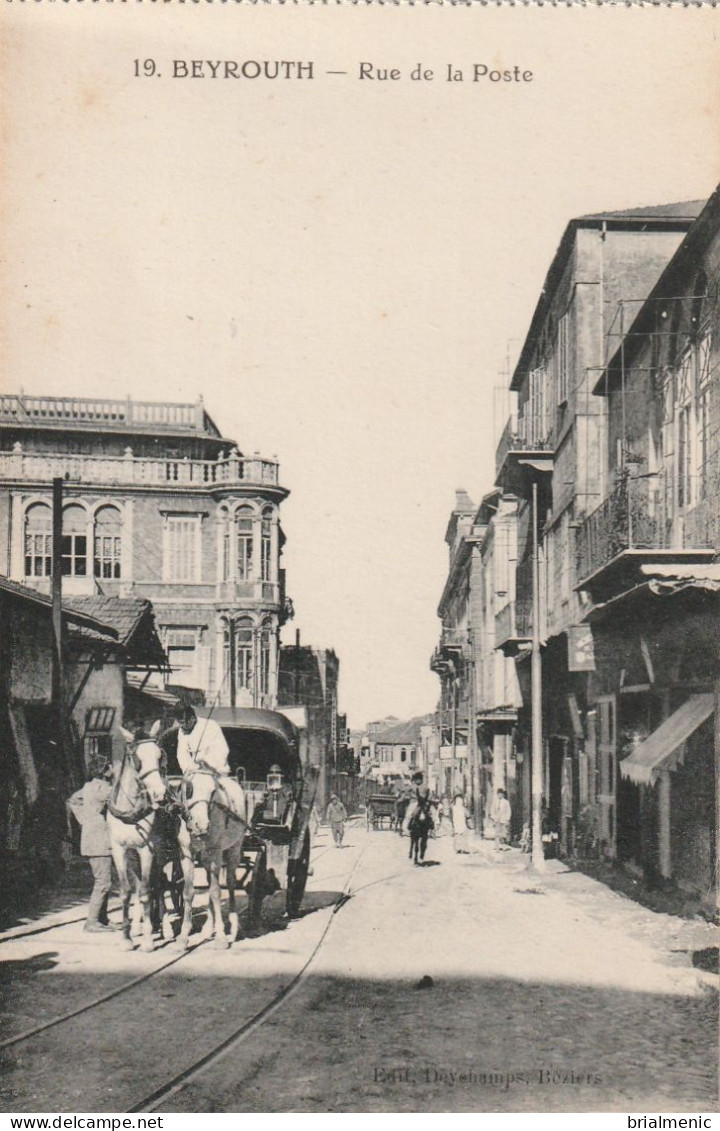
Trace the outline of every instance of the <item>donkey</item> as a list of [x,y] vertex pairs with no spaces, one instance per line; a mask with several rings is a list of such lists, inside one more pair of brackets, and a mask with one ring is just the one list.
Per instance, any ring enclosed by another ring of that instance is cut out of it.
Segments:
[[[151,915],[151,898],[150,885],[153,856],[158,848],[153,833],[157,808],[166,796],[166,786],[162,773],[163,752],[154,740],[160,725],[158,720],[148,734],[140,729],[134,733],[121,729],[127,745],[108,805],[107,822],[111,843],[111,850],[120,881],[120,895],[123,915],[122,928],[122,947],[131,951],[134,946],[130,936],[130,902],[133,886],[138,887],[142,913],[143,936],[140,949],[148,952],[154,949]],[[134,863],[134,853],[139,861],[140,873],[139,878]]]
[[[209,896],[208,937],[214,933],[216,948],[227,948],[236,937],[238,920],[235,908],[236,870],[242,858],[242,847],[248,825],[244,792],[240,791],[241,816],[232,804],[223,784],[223,776],[202,762],[198,762],[183,775],[180,794],[184,819],[181,823],[179,841],[185,876],[185,898],[183,920],[177,942],[183,949],[187,948],[192,919],[193,882],[192,875],[192,863],[194,859],[206,870],[209,884]],[[226,934],[222,914],[220,879],[220,870],[225,863],[230,931]],[[188,859],[190,863],[190,877],[185,870]]]

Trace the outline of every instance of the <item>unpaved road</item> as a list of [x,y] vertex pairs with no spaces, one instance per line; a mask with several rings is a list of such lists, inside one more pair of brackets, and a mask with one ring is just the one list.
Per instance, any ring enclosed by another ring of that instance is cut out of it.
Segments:
[[[430,866],[414,869],[406,858],[407,840],[355,824],[348,831],[345,849],[334,850],[324,829],[318,839],[304,917],[289,924],[280,917],[278,900],[268,902],[265,932],[218,953],[206,945],[134,991],[4,1053],[4,1111],[125,1111],[248,1019],[291,982],[322,942],[305,975],[278,1011],[157,1110],[258,1112],[716,1110],[717,999],[712,978],[692,968],[692,953],[718,941],[712,927],[649,912],[586,877],[557,867],[540,879],[530,877],[519,853],[453,855],[450,837],[429,842]],[[6,1005],[15,1032],[165,961],[168,954],[123,954],[113,937],[89,941],[76,926],[0,947],[7,968]],[[333,915],[336,900],[351,875],[351,898]]]

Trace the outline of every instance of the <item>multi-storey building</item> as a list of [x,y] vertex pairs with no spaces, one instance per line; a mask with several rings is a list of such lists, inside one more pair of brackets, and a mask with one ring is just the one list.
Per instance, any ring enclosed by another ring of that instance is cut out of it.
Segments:
[[454,506],[446,529],[445,540],[448,547],[448,573],[437,610],[442,623],[440,640],[430,659],[430,666],[440,679],[440,694],[438,704],[439,750],[441,766],[441,792],[451,797],[457,789],[474,802],[479,795],[479,777],[476,765],[474,728],[471,721],[474,715],[475,647],[480,605],[481,583],[479,557],[475,550],[482,534],[474,527],[477,507],[464,489],[458,489]]
[[717,882],[716,862],[720,851],[716,805],[720,733],[714,720],[720,676],[720,387],[720,189],[707,204],[644,302],[625,287],[608,329],[608,363],[594,390],[607,412],[607,442],[603,452],[605,497],[577,528],[576,582],[589,604],[584,615],[594,641],[594,668],[587,721],[588,747],[598,783],[595,832],[602,852],[642,871],[656,882],[674,881],[705,896]]
[[[513,736],[519,697],[514,661],[496,650],[496,621],[506,609],[515,615],[516,501],[494,490],[477,507],[464,491],[458,491],[446,534],[449,551],[449,571],[437,612],[442,621],[441,639],[431,659],[431,668],[438,674],[441,686],[438,718],[439,754],[438,790],[449,795],[459,788],[472,803],[478,831],[487,831],[492,814],[495,790],[506,787],[514,801],[516,766]],[[515,632],[514,623],[502,621],[499,632]]]
[[233,441],[223,437],[202,403],[182,404],[40,396],[0,395],[0,572],[44,592],[49,591],[52,553],[52,480],[63,480],[62,547],[63,593],[69,596],[97,594],[150,598],[171,669],[168,683],[204,690],[208,703],[276,705],[279,629],[286,615],[279,506],[288,493],[280,484],[276,460],[241,454]]
[[[585,716],[589,706],[592,660],[584,599],[578,589],[574,547],[574,527],[601,502],[607,491],[605,402],[592,393],[605,364],[606,335],[620,299],[628,295],[639,301],[646,297],[702,207],[702,201],[580,217],[569,224],[550,267],[510,384],[519,406],[506,427],[497,450],[496,482],[503,494],[517,497],[517,555],[515,607],[504,615],[514,628],[505,641],[499,636],[498,645],[516,656],[524,709],[520,717],[520,750],[528,760],[531,704],[529,649],[533,616],[542,642],[542,665],[544,760],[543,773],[547,820],[559,832],[564,850],[572,851],[589,795]],[[540,596],[533,603],[532,562],[534,546],[539,546]],[[529,813],[529,798],[521,799],[525,815]]]
[[474,521],[482,536],[479,546],[481,582],[480,625],[475,635],[476,703],[483,805],[483,832],[492,820],[497,789],[503,788],[508,792],[513,814],[513,833],[520,832],[522,821],[520,798],[528,792],[520,787],[527,776],[528,763],[514,741],[521,699],[513,650],[509,646],[510,641],[524,642],[529,611],[526,604],[516,600],[517,526],[518,500],[510,495],[504,495],[497,488],[483,498]]

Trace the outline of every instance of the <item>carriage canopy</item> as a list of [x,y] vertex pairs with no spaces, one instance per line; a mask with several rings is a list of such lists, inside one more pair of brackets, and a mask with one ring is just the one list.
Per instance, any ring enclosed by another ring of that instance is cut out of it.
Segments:
[[229,748],[229,762],[232,774],[237,774],[241,770],[240,778],[248,782],[265,781],[272,768],[277,765],[288,782],[296,789],[302,784],[303,772],[299,751],[299,738],[297,729],[289,719],[279,712],[257,708],[224,707],[215,709],[196,707],[195,711],[199,719],[211,717],[221,727]]

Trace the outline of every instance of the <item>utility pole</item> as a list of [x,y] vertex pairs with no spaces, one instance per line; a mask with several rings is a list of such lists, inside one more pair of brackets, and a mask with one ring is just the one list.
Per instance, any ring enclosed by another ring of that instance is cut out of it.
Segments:
[[52,552],[51,575],[52,617],[52,646],[51,691],[55,735],[54,739],[60,764],[64,762],[65,748],[65,723],[62,634],[62,532],[63,478],[54,478],[52,482]]
[[539,872],[545,871],[545,864],[542,840],[542,796],[543,774],[542,709],[542,664],[540,650],[540,607],[538,517],[538,493],[537,482],[534,478],[532,485],[532,591],[533,609],[532,616],[531,691],[532,710],[531,727],[532,818],[532,840],[531,863],[533,868]]

